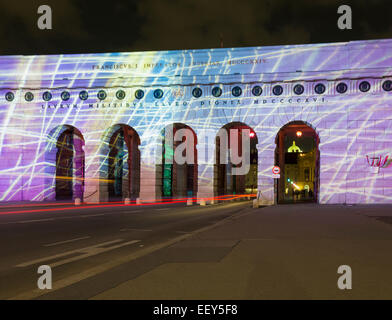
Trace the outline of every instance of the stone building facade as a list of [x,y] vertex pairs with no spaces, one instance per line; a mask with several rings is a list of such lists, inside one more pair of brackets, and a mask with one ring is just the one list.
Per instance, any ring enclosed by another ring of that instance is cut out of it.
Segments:
[[193,167],[196,186],[194,197],[211,199],[217,195],[217,178],[215,160],[215,141],[207,138],[216,135],[219,129],[230,123],[240,123],[249,127],[257,136],[257,181],[258,195],[262,204],[276,204],[276,182],[271,172],[276,160],[275,154],[277,134],[283,126],[296,122],[304,123],[316,132],[319,139],[318,203],[392,203],[392,168],[391,164],[392,140],[392,39],[340,43],[198,50],[35,56],[0,56],[0,201],[39,201],[56,199],[56,179],[59,139],[69,133],[73,164],[67,164],[72,171],[71,183],[73,197],[79,197],[88,202],[103,202],[109,200],[108,175],[108,158],[111,137],[117,132],[127,132],[126,177],[122,180],[124,197],[135,197],[143,201],[161,199],[163,186],[162,165],[157,165],[162,157],[162,130],[173,124],[181,124],[191,128],[196,137],[197,166]]

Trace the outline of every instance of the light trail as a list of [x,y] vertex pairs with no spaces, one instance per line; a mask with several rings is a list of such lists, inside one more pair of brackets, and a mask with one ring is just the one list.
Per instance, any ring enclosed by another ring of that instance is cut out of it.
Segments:
[[[57,208],[47,208],[24,210],[6,211],[0,212],[0,215],[23,213],[47,212],[62,211],[95,208],[114,207],[137,206],[147,206],[167,204],[186,203],[190,198],[195,202],[202,201],[200,200],[209,201],[213,200],[220,201],[228,201],[243,198],[249,198],[256,197],[256,194],[244,194],[242,195],[225,195],[207,198],[200,198],[192,197],[188,198],[170,199],[165,199],[148,202],[140,203],[136,203],[136,199],[131,202],[133,203],[125,204],[124,201],[118,202],[104,202],[97,205],[85,203],[81,205],[76,206],[76,205],[65,207]],[[7,208],[18,207],[16,208],[27,207],[35,207],[40,205],[38,204],[31,204],[33,205],[19,206],[0,206],[0,209],[5,207]],[[70,205],[70,203],[53,203],[51,204],[46,204],[46,206]]]

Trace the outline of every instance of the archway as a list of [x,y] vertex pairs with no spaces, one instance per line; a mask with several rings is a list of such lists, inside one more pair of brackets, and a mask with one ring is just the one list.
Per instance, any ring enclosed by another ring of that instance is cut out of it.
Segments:
[[103,181],[106,181],[107,192],[109,201],[121,201],[126,198],[135,199],[139,197],[140,187],[140,149],[139,151],[140,139],[138,133],[131,127],[125,124],[116,124],[108,129],[105,135],[102,153],[105,157],[103,175]]
[[[234,194],[257,194],[257,172],[258,154],[257,149],[258,139],[254,130],[247,125],[241,122],[232,122],[222,127],[215,139],[215,168],[214,172],[215,190],[215,194],[221,195]],[[242,138],[243,130],[248,130],[250,146],[249,153],[250,166],[248,172],[244,174],[237,174],[233,175],[233,168],[238,168],[244,165],[242,162],[235,164],[230,156],[230,150],[234,145],[232,141],[231,130],[238,130],[238,135],[236,135],[238,146],[238,156],[240,157],[244,155],[245,150],[242,144]]]
[[[197,136],[193,129],[182,123],[175,123],[166,127],[162,132],[162,197],[167,198],[172,197],[176,198],[187,197],[192,197],[196,196],[198,183],[197,178],[197,151],[196,147],[197,143]],[[177,148],[180,146],[186,146],[186,148],[182,148],[181,156],[187,159],[183,163],[178,163],[175,158]],[[181,140],[177,141],[176,136],[177,133]]]
[[[48,174],[46,184],[55,188],[48,187],[48,191],[47,200],[71,200],[77,198],[83,199],[84,185],[85,156],[83,148],[84,144],[84,139],[80,131],[74,127],[69,125],[61,125],[52,130],[48,137],[48,142],[46,150],[46,159],[49,165],[46,171]],[[54,172],[54,179],[49,178]],[[50,190],[54,190],[53,194]]]
[[278,203],[318,202],[319,180],[319,137],[315,129],[308,124],[302,121],[295,121],[287,124],[281,128],[276,137],[275,164],[281,168],[280,179],[276,182],[275,191]]

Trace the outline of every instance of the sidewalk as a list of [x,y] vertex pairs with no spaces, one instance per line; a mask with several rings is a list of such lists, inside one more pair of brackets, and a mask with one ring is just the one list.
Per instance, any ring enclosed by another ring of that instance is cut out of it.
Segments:
[[[298,204],[275,206],[250,210],[248,214],[207,231],[203,232],[163,250],[160,255],[165,257],[165,262],[138,277],[123,283],[92,298],[95,299],[392,299],[392,225],[367,215],[392,216],[392,206],[358,206]],[[350,265],[353,275],[352,290],[338,290],[337,285],[338,276],[337,270],[340,265]]]

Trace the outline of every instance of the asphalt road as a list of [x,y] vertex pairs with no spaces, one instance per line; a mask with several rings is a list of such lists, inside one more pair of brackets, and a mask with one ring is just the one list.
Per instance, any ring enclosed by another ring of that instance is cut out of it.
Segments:
[[[156,251],[152,254],[117,267],[98,276],[87,279],[62,291],[61,296],[95,299],[135,299],[184,300],[291,299],[392,299],[392,257],[391,253],[392,241],[392,206],[372,204],[364,205],[336,205],[294,204],[292,205],[279,205],[246,210],[227,219],[211,228],[170,246]],[[338,282],[343,274],[339,270],[341,266],[349,267],[351,273],[344,276],[351,288],[340,287]],[[90,296],[82,290],[87,287],[96,287],[96,295]],[[151,268],[145,273],[147,264]],[[61,295],[51,295],[53,299]]]
[[[99,274],[131,260],[140,257],[187,237],[196,230],[210,226],[226,218],[249,208],[251,202],[245,201],[206,206],[187,206],[180,204],[141,206],[99,206],[75,207],[71,205],[55,206],[36,206],[20,208],[12,205],[0,207],[0,299],[32,299],[42,297],[42,290],[37,290],[37,281],[39,277],[37,270],[40,265],[48,265],[52,267],[54,288],[65,288],[65,290],[55,290],[51,298],[81,299],[87,298],[101,289],[98,282],[94,287],[88,283],[74,291],[66,289],[86,278]],[[150,261],[138,266],[133,272],[141,273],[152,266]],[[110,286],[110,279],[105,279],[106,285]]]

